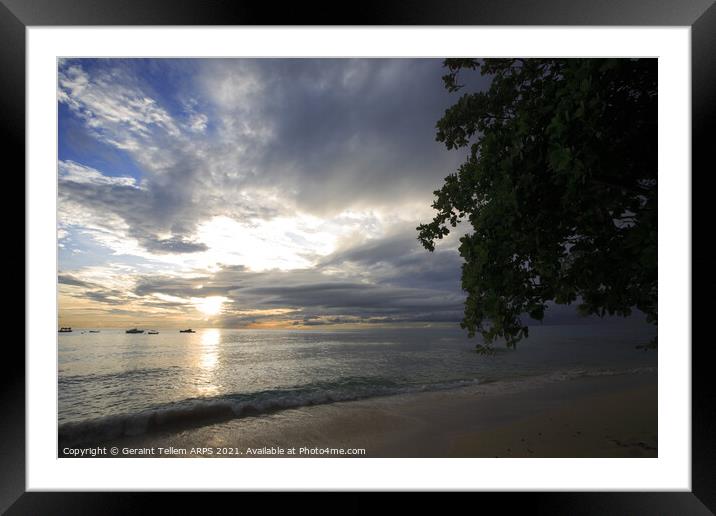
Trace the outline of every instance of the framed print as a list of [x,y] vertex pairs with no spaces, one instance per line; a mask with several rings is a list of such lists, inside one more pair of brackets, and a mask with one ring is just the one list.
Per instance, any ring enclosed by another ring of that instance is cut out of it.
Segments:
[[107,3],[6,2],[2,8],[7,138],[26,170],[26,348],[4,380],[3,508],[15,515],[111,504],[121,513],[133,504],[131,493],[80,494],[76,491],[562,491],[525,494],[556,513],[572,513],[585,503],[621,513],[656,510],[706,515],[716,504],[713,486],[713,406],[708,362],[692,344],[692,272],[692,168],[705,168],[708,127],[713,124],[713,45],[716,10],[708,3],[569,7],[457,3],[411,10],[369,4],[350,21],[330,9],[295,17],[243,5],[156,2],[114,12]]

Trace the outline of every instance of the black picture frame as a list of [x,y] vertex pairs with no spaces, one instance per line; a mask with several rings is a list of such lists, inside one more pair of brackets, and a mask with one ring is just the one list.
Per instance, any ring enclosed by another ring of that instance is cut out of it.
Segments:
[[[337,2],[288,3],[279,7],[267,3],[221,0],[128,0],[111,2],[106,0],[0,0],[0,67],[2,71],[0,109],[2,140],[18,169],[25,169],[25,31],[28,26],[127,25],[448,25],[691,26],[692,37],[692,178],[714,171],[709,155],[716,116],[716,6],[712,0],[531,0],[482,0],[364,1],[350,5]],[[707,514],[716,512],[716,401],[711,362],[706,358],[708,340],[692,346],[692,492],[592,493],[478,493],[480,506],[499,504],[502,511],[522,506],[537,514]],[[20,346],[6,349],[8,364],[0,377],[0,510],[12,514],[122,514],[148,511],[148,498],[161,495],[122,493],[53,493],[25,492],[25,352]],[[344,512],[358,512],[374,504],[371,499],[353,494],[341,503]],[[692,320],[705,320],[709,303],[693,304]],[[187,510],[187,495],[174,492],[170,498]],[[692,271],[705,269],[706,262],[692,259]],[[221,503],[225,496],[213,493],[210,501]],[[449,499],[455,503],[465,503],[461,495]],[[692,189],[694,195],[705,195],[704,189]],[[712,282],[701,282],[696,287],[703,290]],[[285,497],[273,497],[271,503],[280,503]],[[422,496],[413,496],[413,503],[422,503]],[[695,229],[701,219],[692,215]]]

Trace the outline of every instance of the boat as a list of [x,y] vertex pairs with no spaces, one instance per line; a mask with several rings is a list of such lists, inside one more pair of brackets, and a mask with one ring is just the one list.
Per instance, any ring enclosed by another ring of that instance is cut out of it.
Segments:
[[100,330],[89,330],[89,333],[100,333]]
[[59,333],[63,333],[72,332],[72,328],[70,327],[62,327],[59,329]]
[[195,331],[190,328],[189,329],[181,330],[178,331],[181,333],[196,333]]
[[151,335],[155,335],[160,333],[156,330],[150,330],[146,332],[148,333],[147,334]]
[[127,330],[126,331],[125,333],[130,334],[140,334],[144,333],[144,330],[136,329],[138,328],[135,328]]

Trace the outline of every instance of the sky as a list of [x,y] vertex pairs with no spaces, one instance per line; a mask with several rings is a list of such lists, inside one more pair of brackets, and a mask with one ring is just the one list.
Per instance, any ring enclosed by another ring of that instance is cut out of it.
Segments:
[[[451,235],[431,254],[418,244],[416,226],[431,219],[433,193],[464,158],[463,152],[449,151],[435,139],[437,121],[458,96],[443,89],[441,59],[65,59],[58,62],[58,219],[60,324],[81,327],[177,326],[251,328],[457,323],[462,317],[464,294],[460,288],[459,234]],[[476,77],[472,89],[485,87],[484,79]]]
[[[462,319],[465,295],[460,286],[461,259],[456,251],[464,228],[459,226],[430,253],[418,244],[416,226],[432,219],[434,193],[465,158],[464,150],[450,151],[435,139],[437,122],[462,93],[447,93],[441,78],[446,73],[439,59],[63,59],[58,62],[58,249],[59,325],[81,327],[351,328],[355,327],[455,325]],[[550,307],[547,323],[574,322],[574,307]],[[487,88],[490,80],[477,74],[461,78],[470,92]]]

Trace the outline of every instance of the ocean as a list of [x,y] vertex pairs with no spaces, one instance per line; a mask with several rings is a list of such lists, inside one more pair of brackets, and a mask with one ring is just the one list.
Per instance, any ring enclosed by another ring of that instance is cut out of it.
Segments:
[[175,428],[195,427],[233,419],[268,414],[286,409],[424,391],[442,391],[489,384],[492,389],[501,385],[561,381],[581,376],[612,375],[657,371],[657,352],[636,349],[656,335],[656,328],[632,322],[607,323],[566,326],[531,326],[530,336],[511,351],[497,342],[494,355],[483,355],[475,352],[476,339],[469,339],[459,327],[437,327],[343,331],[198,329],[192,335],[164,328],[158,335],[126,334],[123,330],[103,329],[97,334],[84,329],[58,335],[58,420],[60,441],[65,444],[94,443]]

